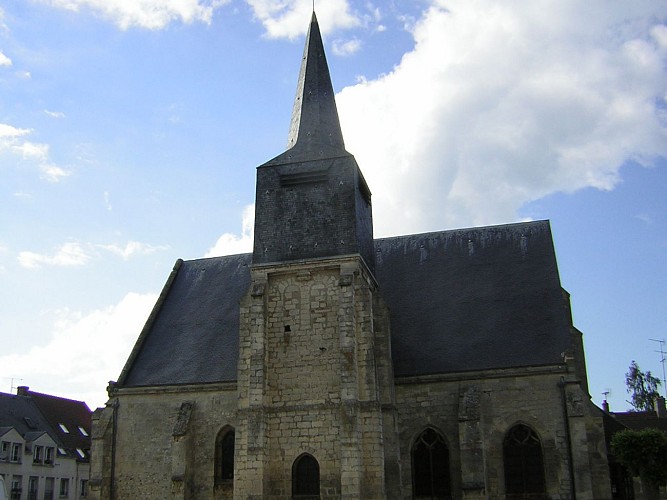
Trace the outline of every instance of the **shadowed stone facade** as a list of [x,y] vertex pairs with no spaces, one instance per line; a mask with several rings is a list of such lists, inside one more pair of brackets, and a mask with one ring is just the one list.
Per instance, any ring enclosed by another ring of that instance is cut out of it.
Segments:
[[258,168],[254,253],[177,262],[119,378],[109,386],[109,404],[95,413],[90,492],[93,499],[167,498],[190,499],[328,499],[489,498],[612,499],[601,414],[589,399],[581,333],[572,325],[568,294],[561,288],[549,224],[545,221],[373,239],[371,193],[353,156],[345,151],[317,21],[314,14],[304,52],[287,151]]

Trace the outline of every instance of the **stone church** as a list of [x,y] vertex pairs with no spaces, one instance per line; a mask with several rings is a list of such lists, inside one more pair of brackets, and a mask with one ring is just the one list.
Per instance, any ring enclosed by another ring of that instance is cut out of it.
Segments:
[[572,325],[568,293],[561,287],[549,222],[540,221],[374,239],[371,192],[353,156],[345,150],[319,27],[313,13],[305,47],[286,151],[257,168],[254,244],[253,253],[177,262],[117,381],[109,384],[109,402],[94,415],[90,496],[96,499],[463,499],[611,499],[612,492],[601,412],[590,402],[581,333]]

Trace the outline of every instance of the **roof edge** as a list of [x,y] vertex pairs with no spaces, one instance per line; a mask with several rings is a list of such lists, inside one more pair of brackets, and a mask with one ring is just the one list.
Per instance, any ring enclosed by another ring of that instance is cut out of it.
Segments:
[[141,332],[126,362],[116,383],[121,386],[123,385],[157,317],[164,304],[178,273],[181,268],[184,261],[179,258],[175,263],[171,272]]
[[472,231],[487,230],[516,227],[524,225],[539,226],[545,226],[551,234],[551,228],[550,219],[540,219],[540,220],[517,222],[479,226],[429,231],[418,233],[397,235],[374,238],[374,243],[383,240],[388,240],[433,235],[445,233],[464,233]]

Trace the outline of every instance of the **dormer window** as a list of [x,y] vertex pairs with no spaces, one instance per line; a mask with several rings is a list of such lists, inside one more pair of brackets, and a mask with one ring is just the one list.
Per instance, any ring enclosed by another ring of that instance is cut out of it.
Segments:
[[19,443],[12,443],[11,453],[10,460],[12,462],[20,462],[21,460],[21,444]]
[[43,446],[34,446],[33,453],[33,463],[36,464],[41,464],[43,461],[43,450],[44,450]]

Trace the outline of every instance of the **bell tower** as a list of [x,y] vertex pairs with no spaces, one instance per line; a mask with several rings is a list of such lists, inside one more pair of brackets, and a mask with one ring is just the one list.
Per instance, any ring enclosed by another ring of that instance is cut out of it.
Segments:
[[360,255],[370,270],[374,269],[374,262],[371,193],[353,156],[345,150],[330,76],[317,19],[313,13],[300,70],[288,141],[288,150],[258,168],[257,174],[253,262],[257,264],[356,254]]
[[370,192],[353,156],[345,150],[333,90],[317,19],[313,13],[307,36],[292,117],[287,151],[257,168],[255,227],[250,289],[240,303],[239,353],[237,381],[238,407],[234,485],[234,497],[252,499],[290,498],[347,499],[400,497],[398,448],[388,310],[378,293],[374,274],[374,251]]

